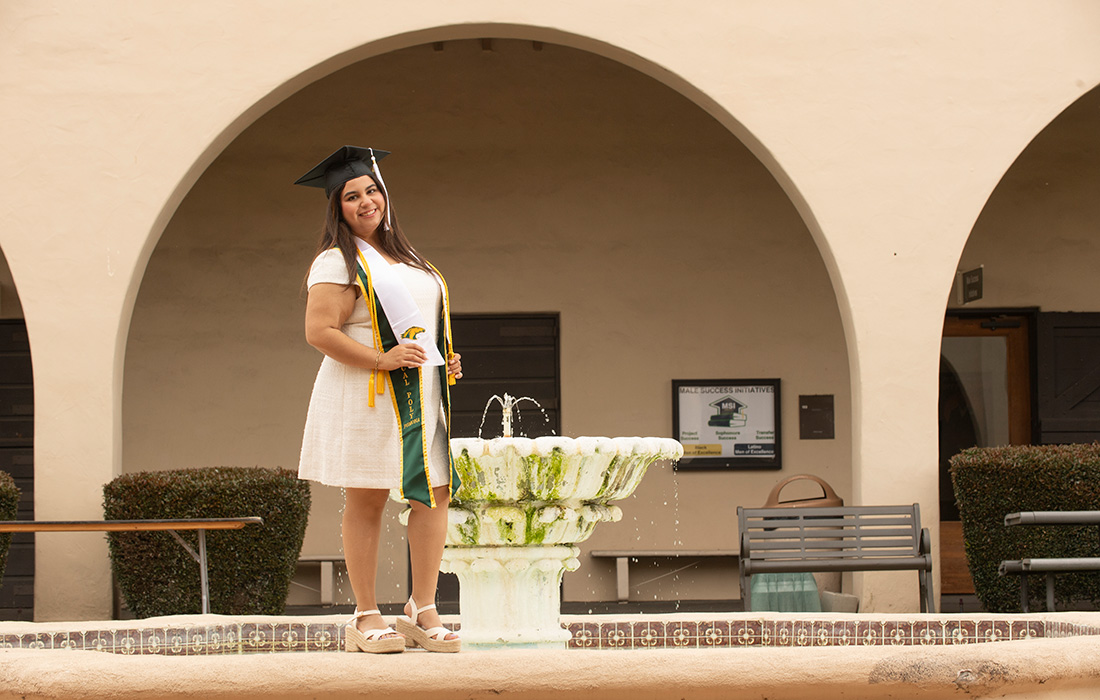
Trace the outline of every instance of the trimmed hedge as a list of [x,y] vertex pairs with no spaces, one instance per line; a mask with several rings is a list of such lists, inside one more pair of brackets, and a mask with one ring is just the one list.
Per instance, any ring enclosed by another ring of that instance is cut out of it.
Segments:
[[[0,520],[17,520],[20,492],[15,483],[13,477],[8,473],[0,471]],[[9,550],[12,539],[12,533],[1,533],[0,538],[0,582],[2,582]]]
[[[104,485],[104,519],[214,518],[260,516],[264,526],[248,525],[241,530],[206,531],[210,611],[219,614],[282,614],[304,537],[310,506],[309,483],[299,480],[295,472],[279,469],[219,467],[125,474]],[[115,576],[128,607],[139,617],[201,613],[201,584],[198,564],[168,532],[124,532],[108,534],[109,551]],[[198,532],[178,530],[178,534],[197,552]]]
[[[1100,544],[1096,526],[1004,526],[1004,516],[1011,512],[1036,511],[1100,510],[1100,442],[1089,445],[1012,446],[968,449],[951,458],[951,473],[956,499],[960,509],[966,553],[977,596],[987,611],[994,612],[1019,612],[1019,576],[1000,576],[997,571],[1001,561],[1033,557],[1100,557]],[[1056,604],[1062,606],[1078,600],[1100,601],[1100,577],[1095,574],[1058,574],[1055,579]],[[1032,610],[1045,609],[1045,575],[1031,574],[1028,583],[1033,601],[1029,601]]]

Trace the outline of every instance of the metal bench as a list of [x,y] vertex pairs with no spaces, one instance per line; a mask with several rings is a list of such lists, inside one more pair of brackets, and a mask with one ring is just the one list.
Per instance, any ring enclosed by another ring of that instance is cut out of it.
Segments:
[[696,550],[671,549],[667,550],[594,550],[589,553],[593,558],[614,558],[616,562],[617,586],[617,596],[619,601],[629,601],[629,564],[643,558],[651,559],[672,558],[694,558],[699,559],[719,557],[729,558],[738,556],[738,552],[734,550]]
[[[1006,560],[1001,562],[998,570],[1000,575],[1019,575],[1021,608],[1024,613],[1030,612],[1028,583],[1026,573],[1045,573],[1047,610],[1052,613],[1055,609],[1054,588],[1054,578],[1056,574],[1100,571],[1100,557],[1066,557],[1064,558],[1025,558],[1017,560]],[[1100,525],[1100,511],[1033,511],[1011,513],[1005,516],[1005,526],[1026,525],[1068,525],[1072,526],[1093,525]]]
[[299,557],[298,563],[320,563],[320,603],[324,606],[335,605],[335,596],[337,575],[335,565],[338,564],[346,566],[346,561],[343,554],[335,554],[331,555],[304,555]]
[[[205,530],[216,530],[239,529],[251,524],[263,525],[262,517],[238,517],[232,518],[175,519],[72,521],[0,521],[0,533],[33,532],[77,532],[168,531],[200,566],[202,614],[209,614],[209,602]],[[177,534],[176,530],[197,530],[199,549],[197,553]]]
[[914,570],[918,572],[921,612],[935,612],[931,573],[933,567],[930,536],[927,528],[921,528],[919,504],[908,506],[870,506],[803,508],[737,508],[741,545],[739,564],[741,595],[746,610],[751,610],[751,576],[763,573],[861,572],[899,570]]

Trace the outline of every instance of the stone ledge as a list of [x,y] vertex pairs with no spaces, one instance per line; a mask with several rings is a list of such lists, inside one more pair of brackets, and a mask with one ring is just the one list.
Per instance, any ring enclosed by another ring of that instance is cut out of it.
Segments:
[[[954,646],[1072,637],[1100,637],[1100,613],[1067,613],[1024,615],[873,615],[749,613],[612,616],[562,616],[562,626],[570,631],[569,650],[658,650],[851,647]],[[30,623],[18,622],[0,623],[0,649],[82,650],[134,655],[189,656],[291,652],[341,651],[346,617],[329,615],[304,617],[191,615],[119,621]],[[461,629],[457,616],[444,616],[444,623],[452,629]]]
[[334,700],[364,696],[421,699],[482,699],[505,695],[516,700],[538,700],[587,695],[605,700],[636,700],[641,697],[671,697],[693,700],[760,698],[834,700],[860,698],[940,699],[946,697],[1011,697],[1017,700],[1094,698],[1096,678],[1100,676],[1100,640],[1091,636],[976,645],[931,647],[767,648],[716,651],[699,649],[580,653],[569,650],[508,650],[448,655],[417,651],[385,656],[346,653],[225,655],[203,657],[125,656],[80,652],[64,653],[19,649],[0,650],[0,700],[72,697],[120,700],[203,698],[211,700],[318,697]]

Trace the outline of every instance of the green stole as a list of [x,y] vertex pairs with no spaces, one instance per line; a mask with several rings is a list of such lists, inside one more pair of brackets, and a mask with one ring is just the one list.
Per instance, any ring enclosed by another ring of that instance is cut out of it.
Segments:
[[[423,423],[424,388],[421,368],[402,368],[389,371],[373,370],[368,385],[370,407],[374,407],[374,394],[384,394],[386,383],[390,385],[394,409],[400,429],[402,469],[400,492],[402,499],[417,501],[432,508],[436,506],[428,465],[428,434]],[[385,352],[396,346],[398,341],[371,283],[369,265],[362,253],[357,251],[358,261],[356,281],[370,312],[376,348],[380,348]],[[449,447],[451,415],[449,387],[456,382],[448,373],[445,364],[438,367],[446,429],[447,445],[446,451],[450,475],[450,492],[452,497],[461,484]],[[448,296],[446,284],[438,270],[428,262],[440,282],[443,303],[439,323],[442,332],[437,333],[437,346],[445,362],[453,355]],[[434,426],[428,426],[427,430],[434,430]]]

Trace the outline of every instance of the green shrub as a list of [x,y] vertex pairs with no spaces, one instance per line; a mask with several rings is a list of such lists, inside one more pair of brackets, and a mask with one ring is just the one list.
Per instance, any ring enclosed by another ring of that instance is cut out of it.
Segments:
[[[1022,511],[1100,510],[1100,443],[1087,445],[1018,446],[968,449],[951,458],[951,474],[962,522],[965,548],[977,596],[989,612],[1014,612],[1020,610],[1018,575],[1000,576],[997,571],[1001,561],[1033,557],[1100,557],[1100,544],[1096,526],[1004,526],[1005,514]],[[1076,600],[1100,601],[1100,578],[1095,574],[1058,574],[1055,579],[1056,604],[1063,605]],[[1045,576],[1033,573],[1028,580],[1032,611],[1045,606]]]
[[[125,520],[136,519],[205,518],[260,516],[264,526],[249,525],[239,530],[206,531],[210,612],[221,614],[282,614],[302,544],[310,506],[310,487],[290,470],[222,467],[125,474],[104,485],[104,518]],[[201,612],[200,567],[168,532],[124,532],[109,534],[109,551],[115,576],[128,607],[139,617],[173,614],[192,614]],[[198,532],[176,531],[197,552]]]
[[[13,478],[7,472],[0,472],[0,520],[13,520],[17,519],[20,491],[16,486]],[[0,581],[1,583],[6,566],[7,557],[12,539],[12,533],[2,533],[0,537]]]

